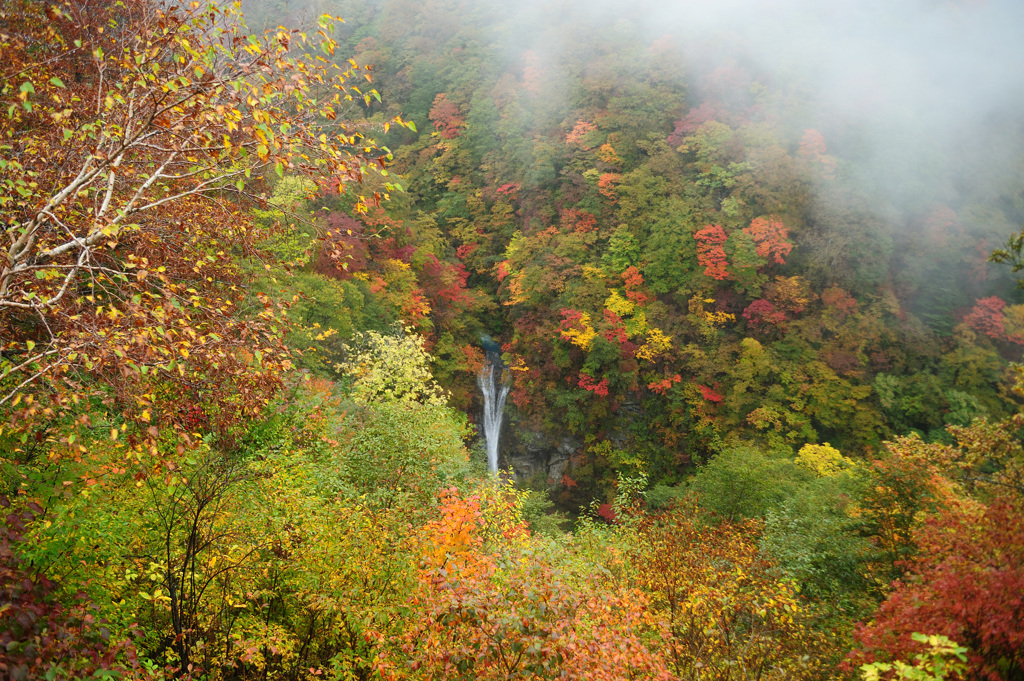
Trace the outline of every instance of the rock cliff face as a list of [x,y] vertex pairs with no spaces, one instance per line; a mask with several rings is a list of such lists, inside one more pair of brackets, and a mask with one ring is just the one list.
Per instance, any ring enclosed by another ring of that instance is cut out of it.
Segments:
[[557,489],[561,487],[561,480],[571,457],[582,450],[583,440],[567,433],[548,433],[518,412],[514,405],[507,404],[501,431],[499,451],[499,469],[506,470],[511,466],[516,483],[536,488]]

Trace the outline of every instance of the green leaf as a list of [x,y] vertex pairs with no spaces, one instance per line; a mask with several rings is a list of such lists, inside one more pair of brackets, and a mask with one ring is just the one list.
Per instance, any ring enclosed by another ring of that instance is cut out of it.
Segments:
[[58,87],[62,88],[66,87],[64,83],[58,77],[54,76],[48,81],[52,84]]
[[25,81],[19,88],[20,92],[28,94],[35,94],[34,85],[29,81]]
[[275,164],[275,170],[277,174],[280,178],[283,178],[284,174],[284,168],[283,163],[279,162]]

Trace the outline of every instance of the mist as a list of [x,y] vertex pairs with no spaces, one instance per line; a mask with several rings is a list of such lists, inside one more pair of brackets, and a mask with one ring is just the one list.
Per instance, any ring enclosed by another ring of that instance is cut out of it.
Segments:
[[1018,173],[1020,113],[1024,99],[1024,4],[1017,2],[968,2],[851,0],[825,3],[809,0],[640,3],[617,0],[602,2],[531,2],[516,5],[513,35],[504,38],[520,50],[539,50],[552,61],[580,40],[595,37],[611,26],[636,33],[648,43],[669,37],[675,42],[691,78],[691,97],[701,98],[706,75],[721,65],[741,65],[755,81],[806,100],[802,119],[786,121],[790,125],[822,130],[831,150],[848,162],[847,173],[866,189],[898,204],[919,204],[923,191],[933,200],[957,201],[957,194],[975,192],[974,179],[987,183],[1008,173]]
[[[530,51],[546,66],[556,66],[568,52],[579,52],[581,43],[598,52],[617,36],[649,44],[670,39],[678,49],[679,66],[686,70],[691,99],[702,96],[703,78],[720,65],[741,65],[756,82],[805,99],[805,116],[788,124],[820,129],[845,159],[854,163],[851,173],[897,200],[907,200],[941,170],[953,172],[956,181],[966,180],[950,163],[965,164],[962,172],[972,176],[982,164],[990,176],[1009,171],[1021,148],[1007,145],[1007,130],[1020,128],[1024,94],[1024,3],[1008,0],[776,0],[676,0],[672,2],[613,0],[527,0],[510,4],[487,0],[437,0],[421,3],[395,3],[384,19],[410,32],[424,31],[436,40],[451,40],[449,19],[466,18],[484,30],[475,38],[491,42],[486,48],[502,50],[512,63]],[[282,21],[321,12],[337,13],[347,20],[345,34],[357,34],[367,21],[381,21],[382,0],[300,0],[260,7],[258,13]]]
[[[387,59],[389,73],[401,72],[403,77],[380,86],[390,111],[428,111],[433,97],[455,79],[470,80],[475,102],[495,98],[500,87],[520,102],[501,114],[520,118],[509,129],[548,136],[571,129],[580,115],[579,88],[588,79],[609,80],[612,88],[629,88],[631,82],[659,82],[658,91],[673,92],[678,103],[658,111],[671,146],[671,125],[702,105],[716,102],[733,127],[750,120],[769,127],[791,154],[807,130],[819,131],[837,164],[836,182],[817,187],[810,219],[818,225],[803,232],[801,250],[812,260],[823,260],[812,248],[843,229],[837,216],[853,203],[888,237],[861,247],[865,254],[848,258],[847,271],[866,266],[873,259],[894,260],[888,268],[897,278],[914,269],[904,288],[927,291],[930,279],[949,277],[949,264],[907,263],[909,257],[929,258],[936,218],[959,238],[961,253],[976,246],[981,254],[998,246],[1024,222],[1024,67],[1024,3],[1007,0],[839,0],[747,0],[655,2],[651,0],[532,0],[506,5],[490,0],[302,0],[273,7],[252,7],[256,14],[289,23],[325,11],[347,18],[338,35],[359,60]],[[1009,277],[997,267],[983,265],[982,283],[963,297],[1012,293]],[[522,92],[526,72],[543,72],[542,86],[529,96]],[[535,176],[554,178],[539,159],[533,158]],[[376,46],[361,54],[364,36],[375,36]],[[822,283],[834,282],[835,271],[819,272]]]

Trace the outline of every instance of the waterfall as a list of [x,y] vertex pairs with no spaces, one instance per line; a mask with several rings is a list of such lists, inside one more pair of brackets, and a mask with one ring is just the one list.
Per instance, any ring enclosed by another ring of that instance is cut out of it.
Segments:
[[487,351],[486,360],[477,378],[477,382],[484,399],[483,428],[486,444],[488,467],[489,471],[495,474],[498,470],[498,458],[500,431],[503,418],[503,412],[510,386],[502,381],[503,368],[500,356],[497,352]]

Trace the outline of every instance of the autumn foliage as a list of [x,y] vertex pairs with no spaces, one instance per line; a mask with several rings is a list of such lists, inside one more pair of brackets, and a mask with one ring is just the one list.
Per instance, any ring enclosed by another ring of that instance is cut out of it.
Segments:
[[753,220],[748,228],[744,228],[744,232],[752,236],[756,244],[756,251],[759,256],[764,257],[777,264],[785,264],[785,257],[793,250],[793,244],[788,241],[788,230],[781,221],[775,218],[768,218],[760,217]]
[[[968,678],[1018,681],[1022,670],[1024,427],[1017,360],[1024,337],[1024,307],[984,259],[1023,205],[1012,182],[965,183],[936,164],[925,183],[889,179],[905,163],[876,163],[877,177],[858,172],[861,132],[837,121],[823,127],[835,152],[857,152],[840,167],[799,88],[782,91],[765,70],[718,57],[716,44],[637,41],[635,11],[602,23],[586,3],[557,3],[534,30],[538,47],[523,53],[522,13],[475,2],[344,2],[350,22],[304,17],[302,30],[262,30],[305,3],[248,3],[249,28],[233,4],[14,0],[0,7],[0,490],[7,517],[0,525],[0,679],[117,677],[141,681],[536,679],[739,681],[850,678],[874,659],[867,673],[937,679],[930,655],[964,653]],[[499,353],[508,390],[497,477],[484,471],[480,375]],[[988,146],[952,142],[939,154],[979,170]],[[1024,234],[1013,236],[995,259],[1024,270]],[[422,134],[396,111],[429,125]]]
[[465,123],[456,105],[448,99],[446,94],[441,93],[436,96],[430,112],[430,119],[437,131],[443,139],[449,140],[454,139],[460,135]]
[[[23,1],[0,16],[6,71],[1,89],[5,111],[0,130],[12,142],[0,171],[6,254],[0,274],[1,405],[17,406],[8,424],[17,432],[69,409],[100,385],[108,387],[105,396],[140,432],[131,438],[155,445],[163,428],[177,430],[184,448],[200,424],[230,442],[238,422],[262,412],[292,363],[283,345],[284,305],[246,290],[246,275],[238,258],[259,256],[261,235],[247,212],[266,174],[290,172],[343,183],[357,183],[372,166],[383,169],[385,152],[337,120],[339,108],[356,97],[368,101],[375,93],[349,89],[347,81],[369,75],[357,67],[342,69],[291,49],[302,45],[333,51],[328,18],[312,36],[280,32],[250,38],[243,49],[238,9],[200,4],[188,8],[112,3],[70,3],[57,9]],[[33,401],[30,391],[37,387],[49,397],[45,406]],[[380,192],[356,201],[361,207],[385,197]],[[83,390],[80,380],[85,374],[96,380]],[[318,100],[306,95],[322,89]]]
[[929,519],[914,535],[921,553],[904,564],[907,573],[880,607],[872,622],[858,630],[857,638],[866,656],[906,659],[920,650],[920,645],[911,638],[911,633],[924,631],[942,634],[968,647],[968,656],[972,677],[998,681],[1015,678],[1024,671],[1024,626],[1024,551],[1019,540],[1024,529],[1024,512],[1019,499],[1002,498],[988,505],[965,503],[946,509]]
[[582,388],[599,396],[603,397],[608,395],[608,381],[605,377],[599,381],[595,381],[590,375],[581,372],[577,386]]
[[573,128],[566,136],[566,145],[575,145],[585,150],[590,149],[592,145],[590,145],[585,141],[588,135],[596,131],[598,127],[592,123],[581,119],[575,124]]
[[975,305],[964,318],[964,322],[974,330],[994,340],[1001,340],[1005,338],[1006,334],[1003,318],[1003,310],[1006,304],[1002,299],[994,296],[977,300]]
[[798,152],[801,157],[814,164],[818,172],[824,178],[830,180],[834,179],[837,167],[837,163],[835,158],[827,154],[827,148],[824,135],[814,128],[805,130],[799,146]]
[[637,678],[670,679],[663,658],[651,647],[660,632],[658,621],[649,613],[645,596],[637,591],[585,582],[579,583],[542,560],[518,549],[527,539],[520,527],[495,523],[479,497],[465,497],[452,490],[444,492],[439,518],[425,525],[425,555],[419,577],[419,585],[410,603],[418,616],[402,640],[401,650],[408,659],[406,671],[396,665],[384,667],[385,678],[408,678],[505,679],[518,677],[616,680]]
[[600,194],[613,202],[616,201],[616,185],[621,181],[621,175],[617,173],[603,173],[598,180],[598,189]]
[[760,299],[751,303],[743,312],[743,317],[749,321],[754,327],[760,330],[769,330],[784,325],[787,319],[785,312],[776,309],[774,305],[768,300]]
[[724,280],[729,278],[727,256],[723,245],[727,240],[727,236],[720,225],[710,225],[694,233],[694,239],[698,242],[697,249],[698,254],[697,258],[699,265],[704,266],[704,274],[716,280]]
[[57,585],[18,559],[17,553],[26,541],[25,534],[43,513],[42,508],[34,503],[23,510],[15,511],[6,497],[0,497],[0,508],[8,513],[0,528],[0,594],[5,606],[0,612],[0,644],[4,652],[0,659],[0,676],[9,679],[52,678],[57,672],[83,679],[94,675],[124,673],[138,667],[137,653],[130,640],[112,640],[108,624],[96,618],[97,607],[80,591],[69,606],[60,602]]
[[797,594],[795,585],[773,575],[772,565],[759,554],[756,538],[760,528],[756,523],[703,526],[694,506],[681,506],[664,513],[643,518],[634,550],[638,581],[651,596],[653,607],[667,621],[666,656],[678,678],[722,679],[740,678],[772,677],[785,678],[815,678],[822,671],[815,659],[824,641],[810,628],[811,618]]

